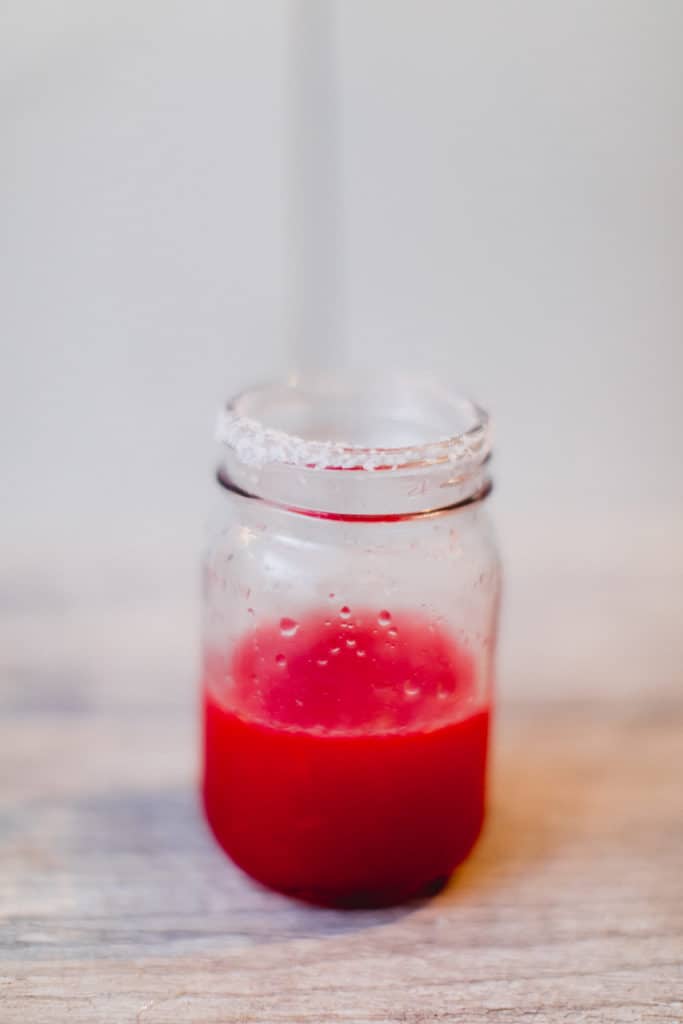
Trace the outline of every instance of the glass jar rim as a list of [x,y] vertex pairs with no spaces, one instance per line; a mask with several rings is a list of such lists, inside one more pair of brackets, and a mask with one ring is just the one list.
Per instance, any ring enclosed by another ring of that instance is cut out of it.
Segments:
[[[475,402],[445,387],[433,377],[391,371],[378,374],[348,371],[293,373],[287,377],[240,391],[219,413],[215,438],[233,452],[241,465],[257,467],[272,464],[317,471],[413,471],[443,464],[464,470],[482,465],[490,455],[492,444],[491,420],[487,412]],[[389,418],[365,416],[367,423],[352,421],[355,408],[370,407],[375,402],[384,413],[392,401],[399,409]],[[346,409],[345,417],[339,417],[339,409]],[[328,416],[323,428],[320,416]]]

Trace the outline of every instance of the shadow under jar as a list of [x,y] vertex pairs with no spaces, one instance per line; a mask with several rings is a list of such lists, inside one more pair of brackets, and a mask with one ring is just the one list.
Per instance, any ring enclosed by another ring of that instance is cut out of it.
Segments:
[[432,382],[397,376],[365,379],[339,374],[293,378],[240,394],[221,414],[218,436],[224,445],[204,577],[203,696],[204,720],[203,800],[208,820],[219,843],[239,867],[258,881],[292,896],[331,906],[378,906],[402,901],[436,890],[470,851],[482,827],[500,573],[497,551],[483,503],[491,487],[486,465],[491,447],[488,417],[481,409]]

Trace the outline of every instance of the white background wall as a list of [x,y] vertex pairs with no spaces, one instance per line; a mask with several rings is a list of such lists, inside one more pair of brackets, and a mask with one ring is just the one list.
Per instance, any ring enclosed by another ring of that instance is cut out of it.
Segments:
[[[683,5],[677,0],[349,0],[316,2],[337,20],[327,83],[338,101],[340,161],[335,186],[340,208],[341,339],[320,337],[317,360],[432,366],[492,406],[498,422],[497,511],[514,583],[532,566],[600,566],[628,571],[629,561],[681,567],[683,316]],[[296,138],[294,32],[307,12],[300,0],[88,3],[84,0],[5,0],[0,41],[0,97],[4,142],[0,170],[2,375],[2,560],[46,574],[78,562],[108,569],[165,562],[170,571],[190,572],[197,558],[210,475],[212,419],[220,399],[254,377],[269,375],[302,358],[291,343],[297,192],[291,177]]]

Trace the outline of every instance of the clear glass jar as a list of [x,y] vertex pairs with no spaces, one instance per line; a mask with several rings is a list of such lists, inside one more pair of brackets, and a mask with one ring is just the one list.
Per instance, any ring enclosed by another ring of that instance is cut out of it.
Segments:
[[240,394],[222,413],[218,434],[224,446],[204,576],[203,692],[204,696],[203,806],[216,837],[231,858],[255,879],[282,892],[326,905],[383,905],[437,889],[471,850],[482,826],[500,571],[495,542],[483,504],[491,486],[487,469],[490,444],[488,417],[480,408],[431,382],[393,376],[371,379],[344,374],[293,379]]

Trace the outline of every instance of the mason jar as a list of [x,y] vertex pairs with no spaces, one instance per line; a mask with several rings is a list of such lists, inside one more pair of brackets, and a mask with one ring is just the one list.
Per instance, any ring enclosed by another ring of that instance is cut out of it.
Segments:
[[237,865],[259,882],[293,896],[330,906],[378,906],[438,890],[474,846],[484,819],[487,757],[500,581],[499,556],[484,504],[489,491],[490,428],[486,412],[435,381],[400,376],[339,374],[294,377],[241,393],[221,412],[218,433],[222,446],[203,586],[203,800],[208,821],[219,843]]

